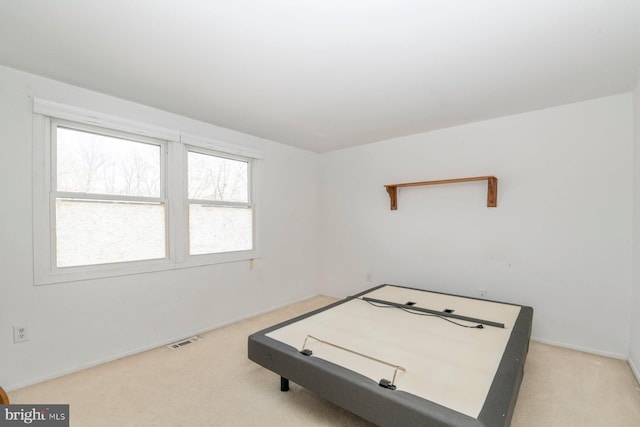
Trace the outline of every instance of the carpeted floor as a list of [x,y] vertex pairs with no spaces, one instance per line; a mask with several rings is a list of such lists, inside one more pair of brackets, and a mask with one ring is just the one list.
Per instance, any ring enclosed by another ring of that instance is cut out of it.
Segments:
[[[316,395],[292,383],[290,393],[280,393],[278,376],[248,360],[246,348],[247,336],[253,332],[332,302],[329,297],[316,297],[309,300],[203,334],[202,341],[173,351],[162,347],[8,393],[12,403],[69,403],[71,424],[78,427],[111,426],[371,426],[367,422],[327,402]],[[626,362],[532,342],[527,359],[524,378],[511,426],[567,427],[572,426],[602,426],[631,427],[640,426],[640,388]]]

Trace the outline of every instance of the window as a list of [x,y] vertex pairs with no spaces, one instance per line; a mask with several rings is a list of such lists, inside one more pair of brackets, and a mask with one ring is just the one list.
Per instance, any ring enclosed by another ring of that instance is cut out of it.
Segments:
[[250,197],[250,164],[246,161],[221,157],[189,150],[188,155],[189,240],[189,254],[194,255],[249,250],[253,248],[252,232],[253,228],[253,208]]
[[54,121],[52,136],[52,149],[55,153],[52,168],[55,177],[52,181],[51,211],[53,215],[54,233],[53,254],[57,268],[166,258],[166,199],[164,181],[164,167],[163,144],[108,134],[87,128],[72,128]]
[[243,150],[224,144],[108,117],[103,119],[96,113],[79,114],[76,109],[54,107],[45,101],[34,101],[34,278],[36,285],[186,267],[257,258],[254,174],[257,155],[245,156]]

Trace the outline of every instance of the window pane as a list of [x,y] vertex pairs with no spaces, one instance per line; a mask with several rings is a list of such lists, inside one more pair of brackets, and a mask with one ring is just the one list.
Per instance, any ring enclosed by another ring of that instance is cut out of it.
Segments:
[[136,196],[160,197],[160,171],[161,167],[160,146],[76,130],[57,127],[57,190],[61,191]]
[[248,162],[228,159],[210,155],[188,152],[188,199],[236,202],[248,202]]
[[253,210],[248,208],[216,207],[191,204],[189,208],[190,254],[194,255],[249,250],[253,249],[252,238],[252,218]]
[[85,201],[59,198],[56,202],[56,266],[65,267],[109,263],[165,258],[165,210],[163,204],[129,203],[117,203],[105,201]]

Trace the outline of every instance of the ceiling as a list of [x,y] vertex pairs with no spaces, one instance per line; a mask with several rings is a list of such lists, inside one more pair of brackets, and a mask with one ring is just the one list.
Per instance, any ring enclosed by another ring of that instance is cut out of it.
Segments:
[[640,1],[636,0],[245,0],[100,0],[0,0],[0,64],[15,68],[232,129],[317,152],[324,152],[434,129],[630,91],[637,80],[640,67]]

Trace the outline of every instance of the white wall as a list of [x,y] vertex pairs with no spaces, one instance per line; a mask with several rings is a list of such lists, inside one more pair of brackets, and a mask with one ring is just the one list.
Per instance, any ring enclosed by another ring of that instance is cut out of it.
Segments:
[[[365,280],[370,272],[373,284],[390,283],[474,296],[486,288],[489,298],[531,305],[535,308],[533,336],[539,340],[622,358],[628,357],[630,305],[633,159],[632,154],[632,95],[624,94],[405,137],[325,154],[321,160],[322,260],[323,282],[327,293],[342,297],[372,285]],[[498,208],[486,208],[486,182],[482,182],[398,189],[398,211],[391,211],[384,184],[474,176],[495,175],[499,178]]]
[[[633,165],[633,148],[640,153],[640,85],[631,93],[446,129],[319,155],[6,68],[0,67],[0,254],[0,384],[11,389],[176,339],[320,293],[342,296],[385,282],[477,296],[479,289],[488,289],[489,298],[531,305],[535,308],[534,337],[549,342],[618,357],[630,356],[633,365],[640,366],[640,274],[635,275],[631,305],[632,241],[640,248],[640,227],[637,222],[632,240],[632,208],[640,212],[640,155]],[[33,286],[32,225],[31,98],[35,96],[265,150],[262,172],[261,224],[263,256],[251,271],[247,262],[45,286]],[[485,182],[399,189],[399,210],[391,211],[383,184],[491,174],[500,177],[498,208],[487,208]],[[29,324],[32,340],[19,344],[12,343],[12,324]],[[640,251],[635,251],[633,263],[640,272]]]
[[640,380],[640,76],[633,93],[634,151],[634,199],[633,220],[634,230],[633,237],[633,278],[631,304],[631,332],[629,362],[639,382]]
[[[0,67],[0,255],[0,385],[11,389],[139,350],[152,347],[318,294],[318,193],[318,156],[313,153],[210,125],[6,68]],[[263,258],[255,261],[254,269],[250,270],[248,261],[204,267],[45,286],[33,286],[32,223],[32,96],[69,104],[263,150],[265,154],[261,175],[260,223]],[[25,323],[30,327],[31,341],[13,345],[12,326]]]

